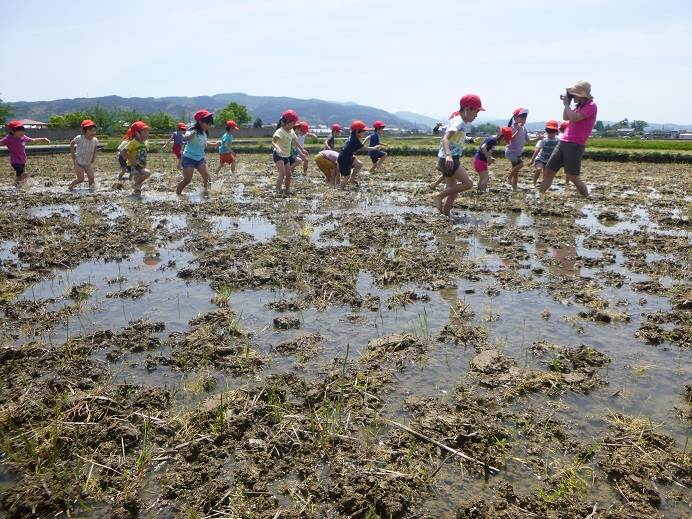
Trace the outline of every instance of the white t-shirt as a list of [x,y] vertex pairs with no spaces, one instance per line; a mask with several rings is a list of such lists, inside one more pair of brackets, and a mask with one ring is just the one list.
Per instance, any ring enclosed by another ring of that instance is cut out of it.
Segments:
[[[450,152],[452,156],[461,156],[463,153],[463,147],[465,142],[466,124],[459,114],[450,119],[443,135],[443,137],[450,132],[454,132],[452,135],[448,136],[449,146]],[[441,139],[438,155],[439,158],[444,158],[446,157],[443,143]]]
[[81,165],[87,166],[91,164],[94,153],[98,145],[98,139],[95,137],[91,139],[87,139],[85,136],[80,134],[74,138],[72,142],[75,143],[75,150],[76,162]]

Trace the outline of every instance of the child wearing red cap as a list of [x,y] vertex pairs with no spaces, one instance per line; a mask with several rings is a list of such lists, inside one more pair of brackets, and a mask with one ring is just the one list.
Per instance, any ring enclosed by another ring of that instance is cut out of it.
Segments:
[[228,120],[226,123],[226,129],[219,143],[219,165],[215,173],[218,174],[226,163],[231,166],[231,171],[234,175],[236,172],[236,156],[231,147],[235,132],[240,128],[234,120]]
[[[388,155],[386,152],[378,148],[368,152],[374,167],[369,170],[373,173],[382,166]],[[370,136],[370,146],[375,147],[380,146],[380,137],[384,132],[385,126],[386,126],[384,122],[378,120],[373,123],[374,132]]]
[[473,165],[475,170],[479,175],[479,180],[477,188],[478,192],[486,192],[489,180],[489,165],[495,163],[495,159],[492,155],[492,148],[503,141],[510,141],[512,134],[510,127],[501,127],[497,134],[486,138],[478,149],[474,157]]
[[559,129],[557,121],[553,120],[548,120],[546,123],[545,130],[546,134],[544,138],[538,141],[531,159],[530,165],[534,165],[533,182],[533,186],[536,187],[538,179],[542,174],[550,156],[559,142],[557,135]]
[[[315,134],[309,131],[309,124],[305,121],[301,121],[293,128],[296,135],[296,140],[305,151],[305,140],[307,137],[318,138]],[[306,150],[302,155],[298,155],[298,150],[292,147],[292,155],[296,160],[292,168],[293,172],[301,162],[303,166],[303,173],[307,175],[309,155]]]
[[135,121],[130,127],[124,138],[128,143],[124,151],[128,164],[131,168],[130,178],[133,180],[133,193],[137,195],[141,194],[141,188],[143,184],[151,175],[150,171],[146,168],[148,147],[149,126],[144,121]]
[[331,127],[331,132],[329,136],[325,141],[324,148],[326,150],[331,150],[336,151],[335,141],[335,137],[340,135],[342,131],[342,127],[338,124],[334,123]]
[[8,133],[0,141],[0,145],[6,146],[8,150],[10,164],[16,174],[16,184],[18,185],[26,180],[27,174],[25,170],[26,162],[26,144],[30,142],[44,142],[50,145],[50,140],[46,138],[30,138],[25,133],[25,128],[20,121],[14,120],[7,124]]
[[517,108],[514,112],[507,125],[512,129],[512,137],[505,149],[505,157],[511,162],[511,169],[507,179],[515,192],[518,184],[518,175],[524,164],[522,158],[523,149],[525,144],[528,140],[528,132],[525,127],[528,114],[528,109],[524,108]]
[[278,171],[278,176],[276,184],[276,189],[277,193],[282,193],[282,187],[287,195],[290,191],[290,187],[292,172],[291,166],[296,162],[296,158],[292,156],[292,148],[296,148],[300,152],[304,153],[305,151],[298,141],[294,128],[298,120],[298,114],[293,110],[286,110],[282,114],[272,138],[272,144],[273,148],[272,159]]
[[[356,178],[363,165],[361,161],[355,157],[355,153],[365,146],[365,142],[369,141],[372,136],[364,136],[369,131],[371,131],[363,121],[358,120],[354,120],[350,126],[351,132],[349,139],[340,152],[337,160],[339,172],[341,176],[340,188],[344,189],[349,182],[357,186]],[[381,145],[367,147],[367,152],[379,150]],[[363,137],[363,141],[359,140]]]
[[474,94],[466,94],[460,100],[459,111],[453,113],[450,118],[446,129],[440,143],[437,168],[441,171],[447,186],[446,189],[432,197],[435,207],[443,214],[449,216],[454,201],[458,194],[473,187],[473,183],[460,162],[465,141],[466,125],[476,119],[479,112],[485,110],[482,106],[480,97]]
[[[117,158],[119,163],[120,169],[118,176],[118,182],[124,178],[125,173],[131,173],[131,168],[128,164],[126,158],[125,151],[129,142],[129,141],[125,139],[118,145],[117,152]],[[118,188],[122,187],[120,183],[116,184]]]
[[197,111],[194,115],[195,124],[184,134],[183,139],[185,143],[181,165],[183,169],[183,177],[176,187],[176,194],[181,195],[185,187],[191,182],[195,169],[199,172],[202,177],[205,192],[208,189],[210,181],[205,155],[207,144],[214,145],[218,145],[218,143],[208,143],[208,133],[209,129],[213,123],[213,113],[203,109]]
[[68,190],[71,191],[79,184],[84,182],[86,174],[90,190],[95,188],[95,182],[93,165],[95,161],[97,152],[98,140],[96,137],[96,126],[93,121],[88,119],[81,122],[82,133],[74,138],[70,143],[70,151],[73,162],[76,178],[68,185]]
[[186,124],[180,121],[177,125],[176,131],[172,133],[168,140],[164,144],[161,149],[164,150],[170,142],[173,142],[172,153],[176,156],[177,160],[177,169],[182,169],[181,160],[182,162],[182,149],[183,139],[184,135],[187,130]]

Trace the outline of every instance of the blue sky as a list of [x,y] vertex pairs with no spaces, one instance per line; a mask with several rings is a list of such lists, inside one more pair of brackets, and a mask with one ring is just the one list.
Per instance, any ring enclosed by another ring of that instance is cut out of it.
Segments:
[[0,27],[5,42],[0,57],[0,96],[5,102],[109,95],[134,96],[203,95],[227,92],[350,101],[391,110],[409,110],[437,117],[450,113],[463,93],[478,93],[487,107],[487,118],[505,118],[519,105],[530,108],[530,119],[560,118],[559,93],[579,79],[591,80],[601,119],[641,118],[650,122],[692,123],[689,87],[692,82],[692,4],[681,0],[630,1],[580,0],[576,2],[522,0],[489,2],[400,0],[292,1],[247,0],[241,1],[121,1],[117,2],[13,0],[4,4]]

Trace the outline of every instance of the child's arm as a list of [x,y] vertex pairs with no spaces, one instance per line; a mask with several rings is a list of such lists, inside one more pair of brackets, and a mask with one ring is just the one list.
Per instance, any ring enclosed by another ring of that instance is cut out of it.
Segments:
[[279,137],[275,136],[273,136],[272,139],[272,145],[277,153],[281,153],[282,151],[279,145]]
[[530,165],[532,165],[540,152],[543,142],[542,140],[538,142],[536,146],[533,154],[530,161]]
[[488,151],[487,146],[486,144],[482,144],[481,149],[480,147],[481,152],[484,156],[486,158],[486,162],[490,163],[491,162],[493,158],[492,156],[492,152]]
[[173,140],[173,136],[171,135],[168,140],[164,143],[161,149],[165,149],[169,143]]
[[308,132],[306,135],[306,137],[315,138],[317,138],[317,135],[311,132]]
[[445,161],[451,164],[453,159],[452,159],[450,147],[449,138],[455,134],[455,131],[446,131],[442,139],[442,143],[443,149],[445,153]]
[[183,139],[184,142],[188,142],[189,141],[195,137],[197,133],[196,130],[189,130],[184,134]]
[[70,152],[73,162],[76,161],[76,138],[74,138],[70,143]]
[[98,141],[96,141],[96,144],[94,148],[90,164],[94,164],[96,157],[98,149]]
[[329,150],[333,150],[334,149],[329,143],[330,138],[328,136],[327,139],[325,139],[324,145],[325,149]]
[[43,142],[47,144],[50,144],[51,141],[47,138],[32,138],[30,142]]

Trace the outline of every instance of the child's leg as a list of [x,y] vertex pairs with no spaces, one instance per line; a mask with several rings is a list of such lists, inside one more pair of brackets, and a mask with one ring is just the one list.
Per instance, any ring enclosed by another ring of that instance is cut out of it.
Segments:
[[309,157],[308,155],[304,155],[302,159],[303,161],[303,172],[306,176],[308,172],[308,167],[309,165],[308,160],[309,162]]
[[276,160],[275,164],[279,174],[276,183],[276,191],[280,193],[282,186],[283,182],[286,175],[286,170],[289,169],[287,164],[285,164],[283,160]]
[[235,153],[233,153],[233,160],[231,164],[231,171],[235,176],[236,172],[237,154]]
[[181,195],[183,190],[191,181],[194,170],[193,166],[183,168],[183,178],[177,185],[176,190],[176,194]]
[[443,207],[443,214],[448,215],[458,194],[462,192],[470,189],[473,187],[473,183],[468,174],[462,166],[459,167],[452,178],[456,181],[456,185],[452,185],[445,191],[449,191],[449,195],[445,199]]
[[68,190],[71,191],[79,184],[83,182],[85,177],[85,172],[82,166],[76,163],[74,166],[76,177],[68,186]]
[[84,167],[85,172],[87,177],[90,188],[94,189],[95,185],[95,173],[92,165],[91,165]]
[[133,190],[134,194],[141,194],[141,188],[144,182],[151,176],[151,172],[145,168],[141,168],[143,169],[138,170],[135,176],[135,179],[133,183]]
[[381,152],[383,153],[381,157],[378,160],[375,166],[378,170],[379,169],[383,168],[383,164],[387,157],[387,153],[385,152]]
[[486,192],[489,180],[489,171],[490,170],[486,169],[483,171],[478,172],[479,176],[479,180],[478,184],[477,189],[480,192]]
[[350,178],[350,182],[354,184],[357,180],[358,173],[360,172],[363,166],[363,164],[359,159],[355,158],[353,162],[353,167],[352,172]]
[[523,161],[520,160],[517,164],[512,166],[508,179],[508,181],[511,185],[513,190],[517,190],[518,180],[518,175],[523,166]]
[[538,180],[542,174],[543,172],[544,165],[541,163],[536,163],[534,168],[533,179],[532,177],[533,186],[536,187]]
[[206,161],[199,163],[196,169],[200,174],[202,176],[204,188],[205,190],[208,189],[211,181]]

